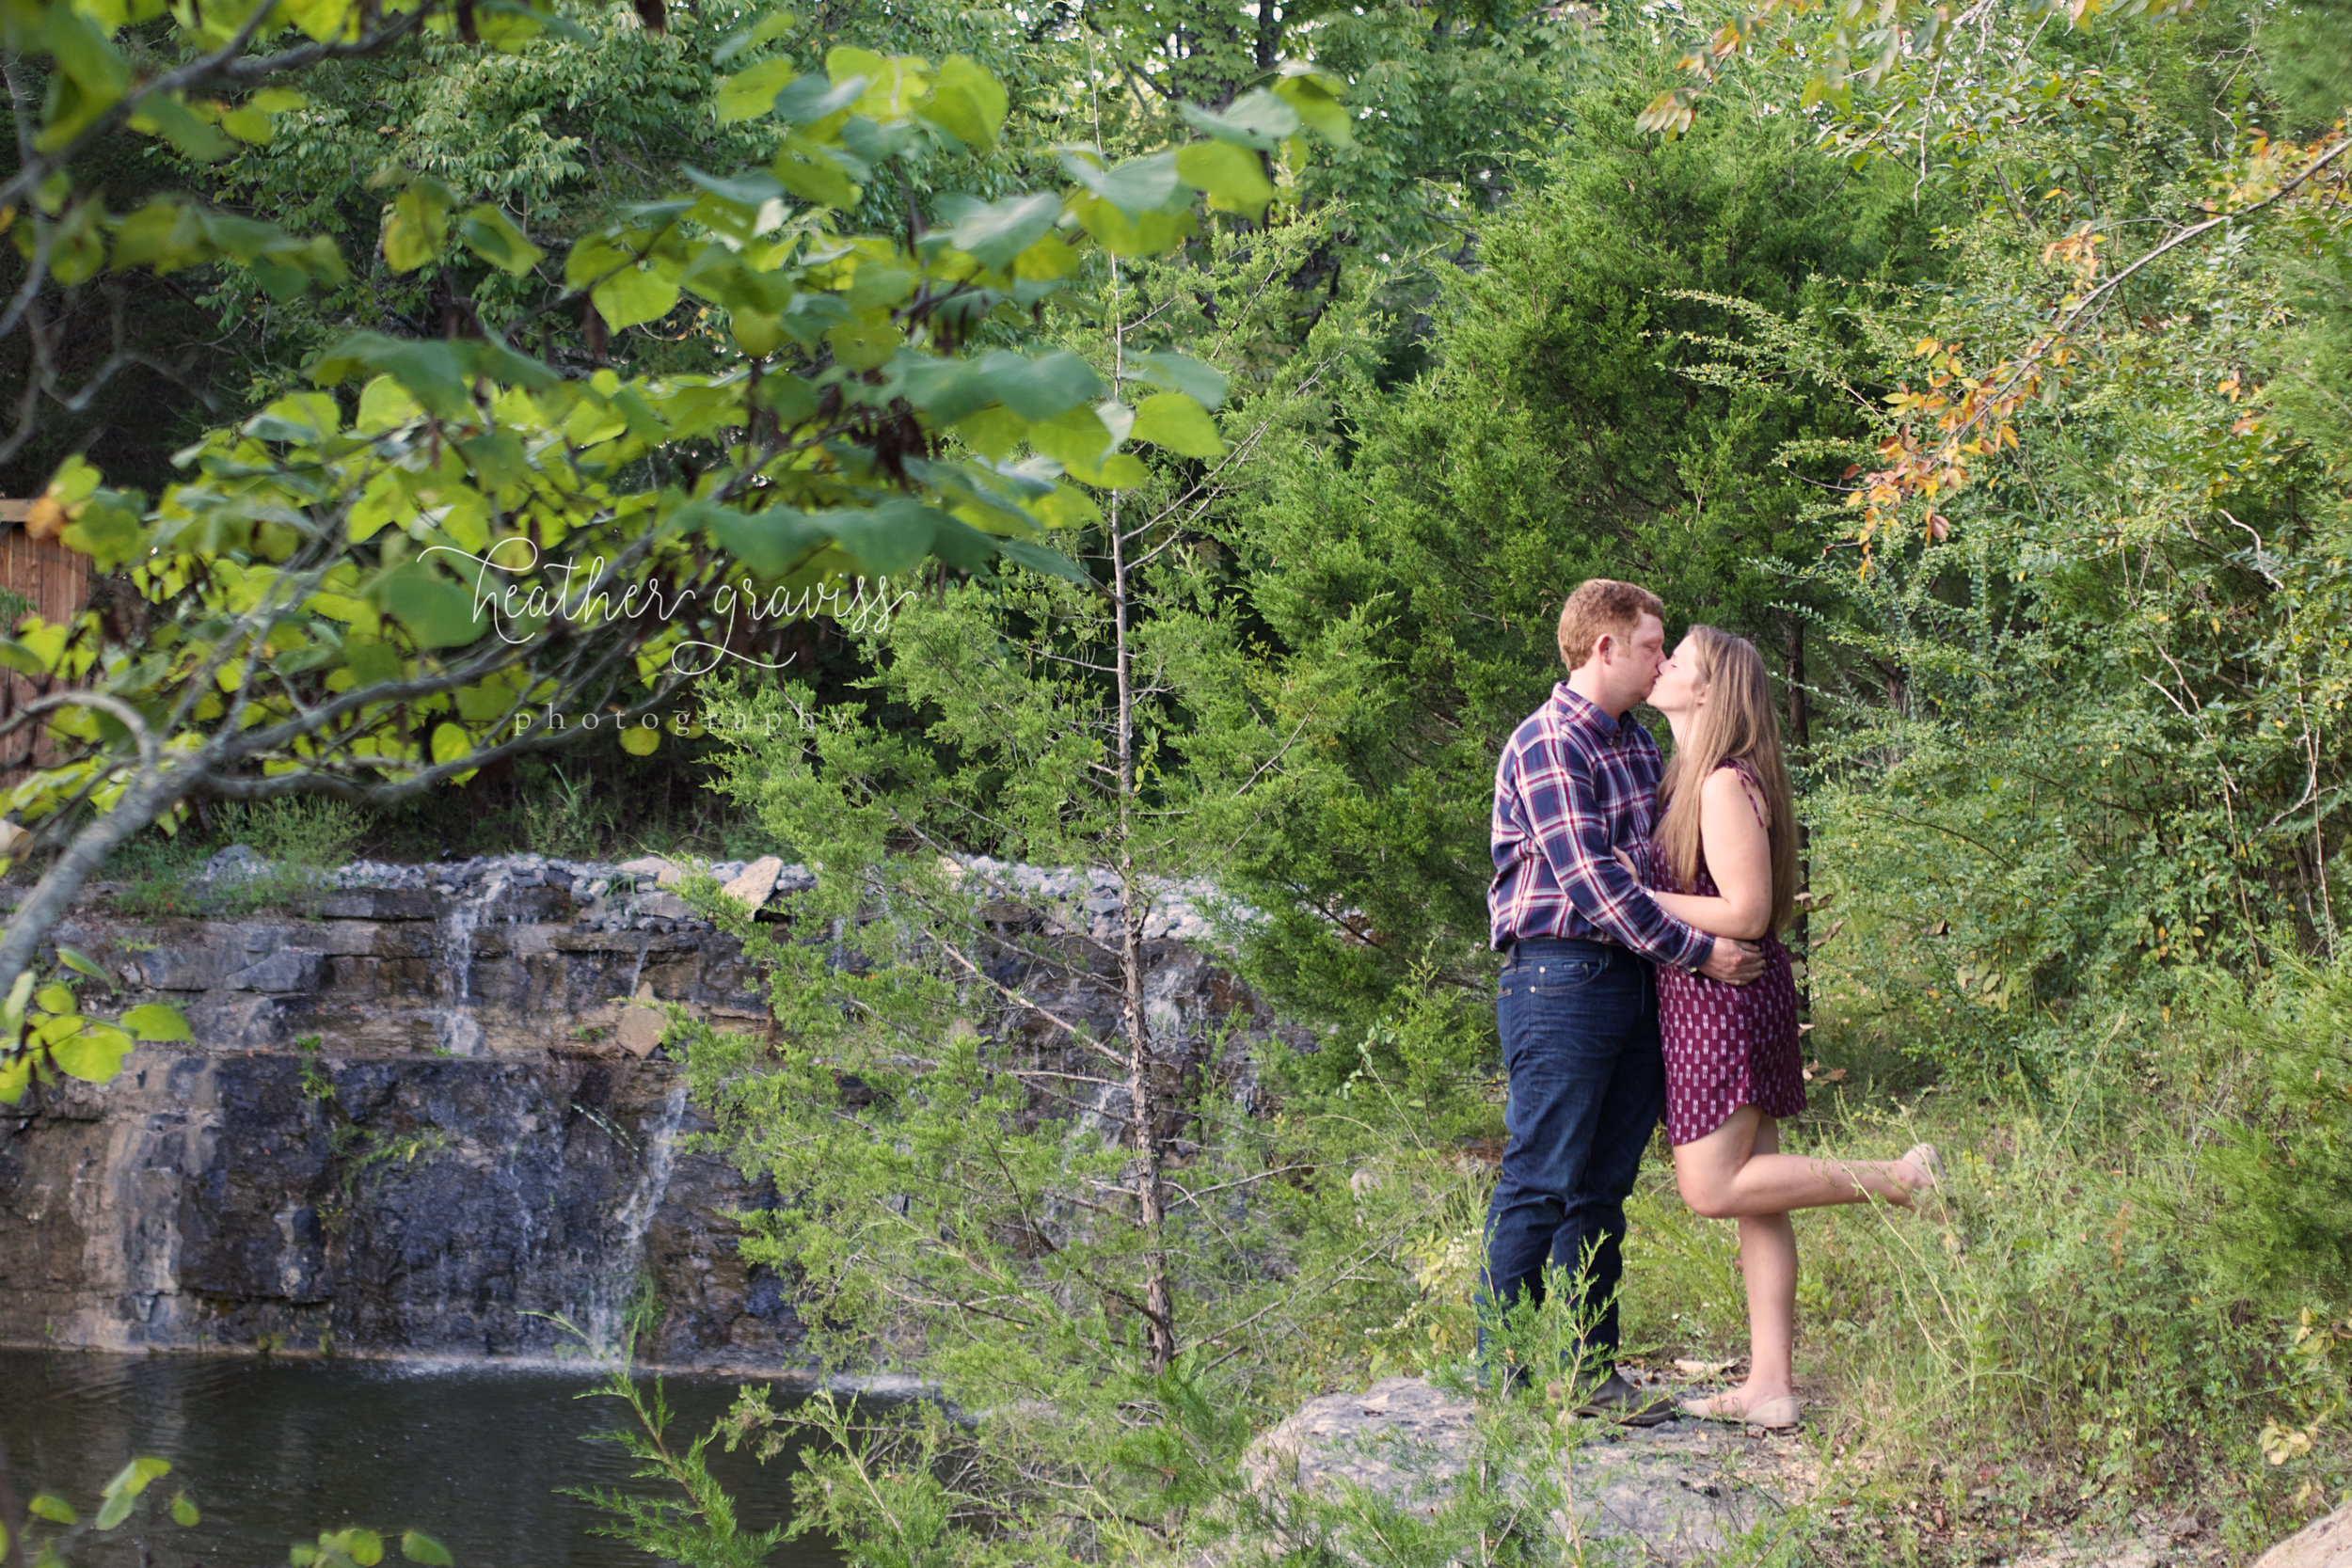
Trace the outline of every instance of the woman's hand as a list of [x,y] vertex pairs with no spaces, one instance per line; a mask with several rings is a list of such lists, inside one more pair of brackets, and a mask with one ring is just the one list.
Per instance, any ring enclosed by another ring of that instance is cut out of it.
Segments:
[[1619,847],[1613,851],[1615,859],[1633,877],[1638,884],[1641,879],[1640,868],[1625,849]]

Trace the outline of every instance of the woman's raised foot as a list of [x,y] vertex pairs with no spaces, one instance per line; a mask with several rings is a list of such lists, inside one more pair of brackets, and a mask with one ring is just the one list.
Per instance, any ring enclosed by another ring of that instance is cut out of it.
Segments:
[[1944,1164],[1934,1144],[1923,1142],[1911,1147],[1898,1164],[1914,1173],[1913,1179],[1906,1183],[1909,1189],[1906,1197],[1915,1199],[1919,1195],[1939,1192],[1943,1186],[1945,1175]]

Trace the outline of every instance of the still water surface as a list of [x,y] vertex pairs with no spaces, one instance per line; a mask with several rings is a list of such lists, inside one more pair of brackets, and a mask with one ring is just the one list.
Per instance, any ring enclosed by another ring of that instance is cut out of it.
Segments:
[[[134,1454],[159,1454],[175,1467],[150,1494],[185,1487],[203,1513],[193,1529],[151,1523],[161,1510],[148,1507],[109,1535],[87,1537],[72,1560],[97,1568],[133,1568],[140,1560],[132,1536],[146,1540],[157,1568],[197,1564],[262,1568],[286,1563],[289,1544],[357,1524],[394,1536],[411,1527],[439,1538],[462,1568],[652,1568],[657,1560],[591,1532],[606,1516],[558,1488],[605,1485],[659,1497],[657,1485],[629,1479],[631,1463],[616,1445],[583,1440],[620,1424],[626,1410],[613,1400],[576,1397],[596,1382],[596,1372],[197,1356],[135,1356],[0,1350],[0,1435],[20,1497],[54,1489],[89,1518],[104,1482]],[[743,1522],[756,1531],[787,1516],[792,1463],[785,1456],[764,1466],[744,1453],[726,1455],[712,1445],[713,1468],[736,1497]],[[664,1381],[681,1436],[699,1434],[732,1401],[736,1379],[671,1376]],[[836,1568],[839,1556],[817,1536],[787,1543],[769,1560],[778,1568]]]

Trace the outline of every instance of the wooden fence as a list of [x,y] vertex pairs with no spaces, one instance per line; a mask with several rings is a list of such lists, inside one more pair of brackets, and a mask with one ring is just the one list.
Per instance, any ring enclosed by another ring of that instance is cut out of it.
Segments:
[[[0,499],[0,590],[14,597],[6,602],[8,630],[24,614],[36,613],[52,624],[66,623],[87,607],[92,584],[90,558],[67,548],[53,538],[34,538],[24,529],[32,503],[28,500]],[[14,784],[32,768],[54,762],[56,749],[45,735],[45,725],[38,721],[0,736],[0,789]],[[24,703],[48,691],[55,683],[7,673],[0,676],[0,723],[14,716]]]

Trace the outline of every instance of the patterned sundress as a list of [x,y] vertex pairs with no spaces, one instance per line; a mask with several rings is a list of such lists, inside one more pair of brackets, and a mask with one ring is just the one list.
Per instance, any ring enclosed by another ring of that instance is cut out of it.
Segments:
[[[1766,972],[1748,986],[1735,986],[1661,964],[1656,972],[1667,1088],[1665,1122],[1670,1145],[1690,1143],[1718,1130],[1740,1105],[1751,1104],[1778,1118],[1797,1115],[1805,1108],[1798,1024],[1798,1002],[1789,955],[1774,933],[1762,939]],[[1653,846],[1652,863],[1662,891],[1720,897],[1701,852],[1692,887],[1677,887],[1662,854]],[[1724,764],[1756,784],[1753,769],[1737,761]]]

